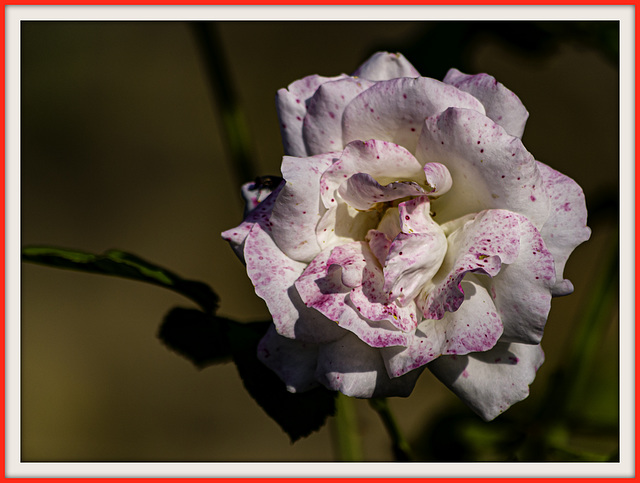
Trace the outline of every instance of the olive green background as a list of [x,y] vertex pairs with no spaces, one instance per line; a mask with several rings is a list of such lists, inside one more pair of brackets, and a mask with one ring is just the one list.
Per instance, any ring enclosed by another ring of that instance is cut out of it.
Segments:
[[[238,261],[219,233],[241,221],[242,206],[205,68],[189,24],[178,22],[26,22],[22,24],[21,135],[22,245],[43,244],[99,252],[112,248],[127,250],[187,277],[208,282],[221,297],[220,314],[241,321],[263,320],[269,316]],[[163,346],[155,336],[166,311],[177,305],[189,306],[189,301],[160,288],[126,280],[22,264],[21,423],[22,461],[333,461],[331,420],[322,430],[294,444],[245,391],[232,363],[200,370]],[[586,191],[590,208],[618,194],[618,69],[599,50],[565,39],[541,53],[515,50],[487,33],[467,46],[473,71],[491,73],[519,96],[531,114],[522,140],[535,157],[575,179]],[[375,48],[394,50],[413,45],[434,25],[416,22],[224,22],[217,25],[233,83],[247,117],[258,174],[278,174],[282,151],[273,95],[277,89],[308,74],[334,75],[352,72]],[[532,396],[509,411],[526,413],[540,395],[551,372],[563,359],[600,266],[599,261],[617,227],[616,215],[601,209],[590,221],[592,239],[574,252],[564,273],[576,285],[574,295],[554,300],[543,342],[547,359],[532,387]],[[411,397],[390,402],[408,439],[416,438],[442,411],[462,404],[426,370]],[[591,376],[585,404],[604,421],[617,421],[618,323],[615,313]],[[366,460],[391,460],[388,440],[380,420],[364,401],[356,401]],[[446,50],[448,38],[439,39]]]

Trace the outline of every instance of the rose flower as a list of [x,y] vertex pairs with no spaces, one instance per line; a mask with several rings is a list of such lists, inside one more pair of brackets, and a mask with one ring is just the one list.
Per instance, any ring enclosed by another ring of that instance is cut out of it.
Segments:
[[[563,277],[563,268],[572,249],[590,237],[583,191],[574,181],[533,158],[520,141],[528,114],[518,97],[488,74],[467,75],[451,68],[443,81],[422,77],[401,54],[376,53],[351,76],[308,76],[278,91],[276,101],[286,156],[282,159],[282,182],[265,198],[264,187],[248,183],[243,189],[253,208],[238,227],[222,233],[245,264],[257,294],[265,300],[274,322],[258,346],[258,357],[282,379],[290,392],[306,391],[320,384],[353,397],[408,396],[425,366],[485,420],[489,421],[526,396],[544,357],[540,344],[552,297],[572,293],[573,285]],[[262,194],[251,198],[253,188]]]

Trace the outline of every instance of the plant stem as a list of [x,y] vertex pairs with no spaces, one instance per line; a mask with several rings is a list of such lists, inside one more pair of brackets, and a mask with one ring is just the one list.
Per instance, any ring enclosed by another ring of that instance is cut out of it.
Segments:
[[379,414],[386,429],[392,441],[392,448],[396,461],[412,461],[413,459],[412,451],[408,442],[403,436],[390,408],[386,398],[372,398],[369,401],[371,407]]
[[358,429],[356,413],[353,399],[338,392],[336,400],[335,431],[337,456],[340,461],[362,461],[362,448]]

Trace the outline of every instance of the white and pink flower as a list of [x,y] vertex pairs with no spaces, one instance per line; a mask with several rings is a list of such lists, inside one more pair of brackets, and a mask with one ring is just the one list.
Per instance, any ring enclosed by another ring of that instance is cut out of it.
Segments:
[[466,75],[452,68],[443,81],[422,77],[401,54],[376,53],[352,75],[332,77],[308,76],[277,92],[277,105],[286,155],[282,162],[283,182],[245,217],[240,226],[222,233],[247,266],[248,275],[273,316],[273,324],[258,346],[259,358],[282,378],[290,392],[306,391],[320,384],[353,397],[408,396],[425,366],[487,421],[526,397],[544,357],[540,344],[552,297],[572,293],[573,287],[561,274],[572,250],[590,236],[583,192],[574,181],[533,158],[520,141],[529,114],[516,95],[487,74]]

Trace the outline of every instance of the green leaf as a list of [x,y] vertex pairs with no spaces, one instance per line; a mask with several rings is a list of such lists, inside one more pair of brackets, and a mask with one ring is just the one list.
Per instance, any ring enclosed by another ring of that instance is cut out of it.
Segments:
[[301,393],[292,393],[288,392],[285,385],[276,374],[264,365],[257,357],[257,344],[269,326],[271,322],[255,322],[257,323],[241,324],[237,323],[230,325],[229,335],[232,348],[234,361],[246,389],[271,418],[275,420],[289,436],[292,443],[320,429],[325,423],[328,416],[335,414],[335,399],[336,393],[320,387]]
[[159,329],[158,338],[170,349],[185,357],[200,369],[213,364],[230,361],[232,356],[230,343],[227,335],[228,325],[235,322],[207,314],[199,310],[176,307],[166,315]]
[[209,286],[201,282],[188,280],[182,278],[168,270],[153,264],[135,255],[118,250],[112,250],[99,255],[79,251],[49,247],[23,247],[22,260],[54,267],[121,277],[153,284],[167,288],[189,298],[198,304],[205,312],[212,313],[218,308],[218,297]]

